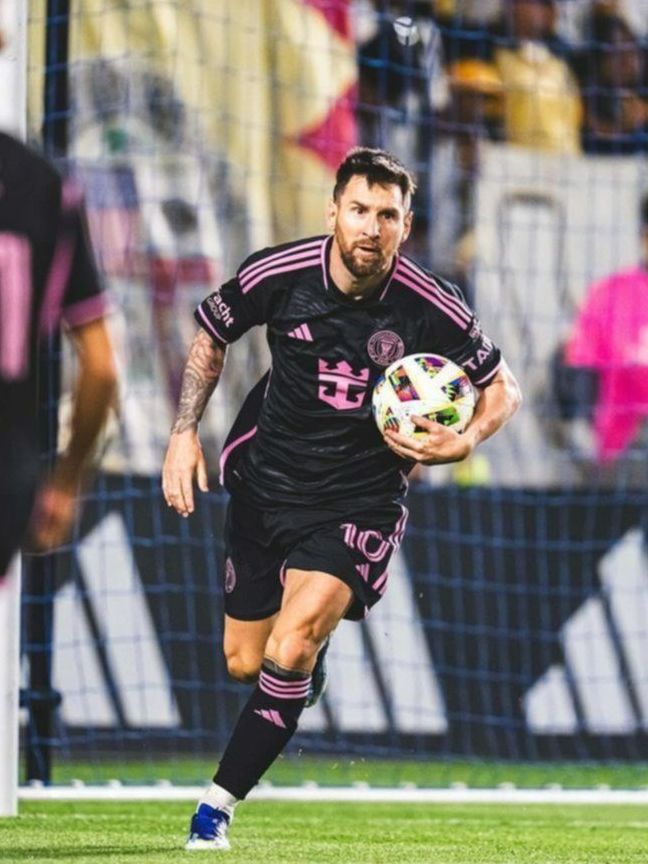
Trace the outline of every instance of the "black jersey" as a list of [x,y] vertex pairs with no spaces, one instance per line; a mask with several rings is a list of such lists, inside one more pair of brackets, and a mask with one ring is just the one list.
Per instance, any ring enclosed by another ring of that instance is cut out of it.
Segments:
[[33,425],[36,408],[36,356],[40,342],[63,320],[69,327],[79,326],[104,314],[104,300],[86,235],[79,195],[71,183],[65,183],[48,162],[11,136],[0,134],[0,430],[19,427],[26,430]]
[[500,363],[500,352],[486,336],[457,288],[429,273],[405,255],[397,256],[389,276],[371,298],[357,300],[343,293],[333,284],[327,269],[332,237],[320,236],[262,250],[247,259],[234,277],[205,299],[195,312],[196,320],[217,343],[231,344],[253,325],[266,324],[273,364],[268,379],[255,387],[247,400],[222,453],[221,468],[239,451],[236,473],[245,494],[262,506],[318,501],[319,505],[367,497],[395,498],[405,490],[405,475],[411,466],[388,449],[372,418],[370,393],[377,378],[391,362],[411,353],[425,352],[443,355],[462,365],[476,386],[485,386],[493,378]]

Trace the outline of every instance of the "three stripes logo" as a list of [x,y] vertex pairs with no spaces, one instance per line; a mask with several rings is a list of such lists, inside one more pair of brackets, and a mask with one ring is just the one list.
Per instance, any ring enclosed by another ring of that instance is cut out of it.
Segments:
[[308,324],[304,323],[293,330],[287,333],[287,336],[294,339],[311,342],[314,341],[310,330]]
[[276,726],[283,729],[287,728],[280,714],[277,710],[261,709],[255,709],[254,713]]

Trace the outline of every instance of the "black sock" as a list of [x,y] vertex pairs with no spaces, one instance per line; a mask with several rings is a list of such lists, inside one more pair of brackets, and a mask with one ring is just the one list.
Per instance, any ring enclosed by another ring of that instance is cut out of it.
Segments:
[[249,700],[243,709],[221,760],[213,781],[240,799],[244,798],[282,751],[296,730],[310,684],[311,676],[302,672],[285,670],[265,658],[262,666],[258,682]]

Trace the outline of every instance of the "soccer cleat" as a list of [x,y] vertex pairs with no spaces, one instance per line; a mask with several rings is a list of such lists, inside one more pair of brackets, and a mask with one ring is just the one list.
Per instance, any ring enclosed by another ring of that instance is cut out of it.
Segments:
[[316,662],[311,677],[311,682],[305,703],[305,708],[313,707],[319,700],[326,688],[328,680],[328,674],[326,660],[326,656],[330,642],[330,637],[327,637],[320,650],[317,656]]
[[203,803],[199,805],[191,820],[189,835],[185,845],[185,850],[190,851],[215,850],[230,850],[230,843],[227,837],[227,830],[232,819],[226,812]]

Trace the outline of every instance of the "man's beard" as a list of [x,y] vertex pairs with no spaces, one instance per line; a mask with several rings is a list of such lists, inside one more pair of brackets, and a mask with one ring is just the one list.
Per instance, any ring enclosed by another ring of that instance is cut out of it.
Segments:
[[348,248],[344,246],[338,233],[338,244],[340,251],[340,255],[343,263],[352,276],[357,279],[380,274],[384,268],[384,256],[381,249],[376,248],[376,254],[368,259],[363,261],[353,256],[357,248],[357,244]]

